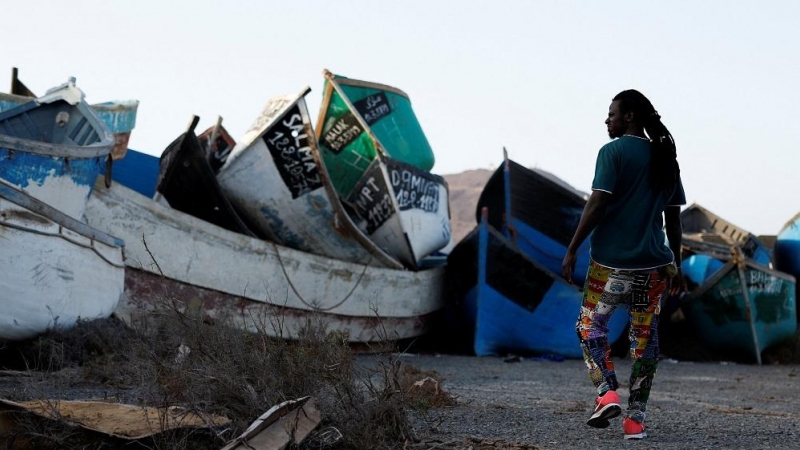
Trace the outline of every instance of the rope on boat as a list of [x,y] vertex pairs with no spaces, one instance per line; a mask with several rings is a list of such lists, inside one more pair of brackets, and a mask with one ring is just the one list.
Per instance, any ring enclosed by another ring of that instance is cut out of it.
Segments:
[[298,291],[292,281],[286,269],[277,246],[274,242],[271,242],[273,248],[276,254],[283,273],[290,287],[294,293],[300,300],[302,303],[313,310],[321,312],[327,312],[339,307],[347,301],[351,297],[355,290],[360,284],[367,269],[370,265],[370,264],[374,256],[370,253],[369,259],[362,269],[362,271],[354,285],[344,298],[334,305],[326,308],[322,308],[313,305],[316,302],[307,302],[304,298]]
[[95,239],[89,239],[89,243],[88,245],[82,242],[77,241],[66,236],[61,233],[64,228],[59,225],[59,232],[57,233],[47,232],[25,227],[0,220],[0,225],[10,228],[19,230],[24,232],[28,232],[44,236],[53,237],[59,237],[75,245],[91,250],[96,254],[104,261],[113,267],[124,268],[124,264],[119,264],[112,261],[100,252],[95,246]]

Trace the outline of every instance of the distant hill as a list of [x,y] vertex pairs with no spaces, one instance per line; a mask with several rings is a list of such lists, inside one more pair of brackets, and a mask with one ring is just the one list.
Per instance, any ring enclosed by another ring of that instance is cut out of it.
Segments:
[[451,214],[451,223],[454,243],[457,243],[476,226],[476,208],[481,193],[486,183],[494,171],[486,169],[474,169],[455,174],[443,175],[449,186],[449,191]]

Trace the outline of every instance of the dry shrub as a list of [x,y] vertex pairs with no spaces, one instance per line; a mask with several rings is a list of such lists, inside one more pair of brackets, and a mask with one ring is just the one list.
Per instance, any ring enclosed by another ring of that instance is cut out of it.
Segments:
[[[316,397],[324,419],[318,430],[304,445],[309,448],[349,448],[356,449],[397,448],[415,439],[406,414],[408,408],[428,407],[450,404],[450,398],[440,390],[432,394],[413,390],[413,383],[430,376],[440,382],[439,374],[423,372],[402,364],[391,351],[383,352],[369,368],[356,365],[347,337],[339,333],[327,333],[315,318],[310,318],[300,340],[287,340],[271,337],[265,332],[247,333],[219,319],[212,324],[196,316],[184,314],[179,302],[169,301],[155,313],[126,327],[117,319],[83,322],[69,330],[50,333],[30,342],[1,350],[7,354],[15,354],[25,367],[40,370],[39,375],[24,380],[25,386],[10,393],[0,388],[0,396],[21,400],[51,398],[85,398],[111,395],[125,402],[149,406],[180,406],[198,412],[225,416],[233,422],[223,429],[161,433],[139,444],[146,448],[194,449],[219,448],[228,440],[238,435],[255,419],[272,406],[285,400],[310,395]],[[115,448],[119,443],[112,439],[86,435],[65,422],[58,427],[43,426],[40,421],[25,419],[14,442],[32,441],[34,448]],[[387,340],[379,348],[393,348]],[[341,438],[329,439],[334,434]]]
[[403,365],[398,378],[399,384],[406,397],[407,404],[416,409],[425,410],[432,408],[446,407],[455,406],[457,403],[455,398],[442,388],[443,378],[437,371],[422,371],[418,368],[410,365]]

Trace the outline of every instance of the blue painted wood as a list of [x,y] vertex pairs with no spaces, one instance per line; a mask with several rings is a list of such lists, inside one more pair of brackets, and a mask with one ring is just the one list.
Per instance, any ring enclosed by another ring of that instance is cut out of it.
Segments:
[[[447,268],[462,280],[460,285],[452,284],[449,288],[458,292],[458,311],[449,317],[462,322],[449,325],[451,329],[458,329],[465,338],[472,339],[473,352],[479,356],[499,355],[510,352],[521,354],[554,354],[570,358],[581,358],[582,354],[575,328],[582,300],[582,289],[567,284],[559,275],[550,271],[530,258],[493,227],[484,221],[452,250]],[[627,324],[627,314],[623,307],[613,315],[609,325],[609,339],[612,343],[621,337]],[[473,333],[462,331],[471,328]]]
[[[714,271],[715,262],[706,257],[700,257],[693,262],[700,268],[707,260],[711,275],[688,299],[683,307],[687,318],[693,329],[705,346],[710,349],[729,352],[744,359],[773,345],[794,338],[797,329],[796,310],[795,278],[751,261],[745,261],[741,273],[745,277],[742,281],[736,261],[731,261]],[[748,311],[748,302],[744,295],[745,288],[753,310]],[[752,339],[754,331],[757,339]],[[759,348],[754,347],[757,340]]]
[[785,224],[778,234],[775,245],[774,252],[776,269],[788,273],[796,277],[800,276],[800,213]]
[[114,143],[112,135],[104,124],[83,100],[83,94],[71,81],[49,91],[45,96],[0,113],[0,179],[18,187],[37,198],[63,210],[67,214],[76,218],[80,217],[102,166]]
[[[128,149],[123,159],[114,161],[112,169],[112,180],[121,184],[149,198],[154,198],[159,172],[159,158],[155,156],[131,149]],[[101,173],[105,174],[104,166]]]

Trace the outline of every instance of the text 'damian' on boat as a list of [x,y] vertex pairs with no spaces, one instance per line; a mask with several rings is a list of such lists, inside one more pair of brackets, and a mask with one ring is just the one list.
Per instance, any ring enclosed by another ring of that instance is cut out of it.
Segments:
[[221,188],[234,205],[253,226],[255,232],[266,236],[284,246],[340,260],[385,267],[400,268],[401,264],[370,240],[353,222],[330,183],[324,165],[320,164],[319,151],[304,98],[310,89],[306,88],[299,95],[272,97],[251,127],[237,143],[217,176]]
[[30,338],[51,329],[72,327],[79,319],[87,320],[108,317],[116,307],[123,291],[124,267],[121,241],[72,218],[52,207],[1,181],[0,184],[0,273],[0,340],[18,340]]
[[412,109],[407,95],[398,89],[385,85],[336,76],[326,71],[325,90],[316,132],[323,161],[335,189],[344,202],[350,206],[354,220],[377,245],[409,267],[416,268],[426,256],[446,246],[451,241],[450,216],[447,184],[442,177],[429,173],[433,163],[433,154]]

